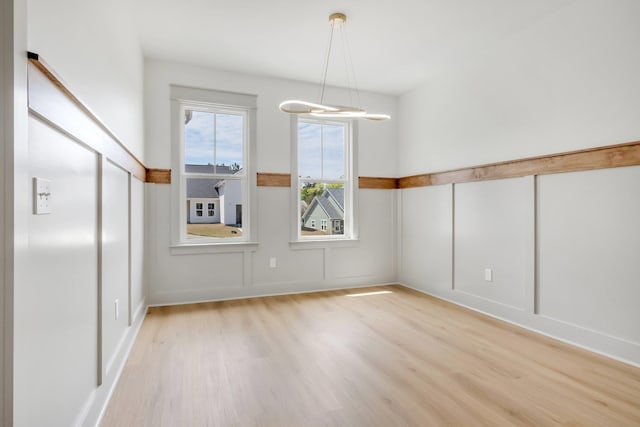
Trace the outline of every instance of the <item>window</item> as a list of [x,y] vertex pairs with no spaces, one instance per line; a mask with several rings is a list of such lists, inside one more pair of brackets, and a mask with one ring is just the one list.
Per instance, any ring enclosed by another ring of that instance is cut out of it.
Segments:
[[172,233],[173,244],[231,243],[251,241],[251,215],[253,211],[250,206],[253,190],[249,177],[251,173],[251,153],[255,151],[255,96],[175,86],[171,86],[174,148],[173,153],[173,169],[177,174],[172,181],[172,193],[176,223]]
[[[320,120],[303,118],[295,119],[295,138],[295,163],[291,168],[296,172],[297,180],[295,199],[296,223],[295,240],[350,239],[355,238],[354,209],[353,205],[355,186],[352,181],[355,174],[353,166],[355,123],[335,120]],[[315,228],[319,222],[320,229]]]

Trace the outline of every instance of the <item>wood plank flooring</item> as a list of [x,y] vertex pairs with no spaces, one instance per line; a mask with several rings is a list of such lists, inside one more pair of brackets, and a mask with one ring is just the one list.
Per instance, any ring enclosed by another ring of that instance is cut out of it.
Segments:
[[[640,370],[399,286],[382,287],[156,308],[150,309],[104,417],[101,426],[493,426],[640,426]],[[357,296],[349,295],[383,291],[388,292]]]

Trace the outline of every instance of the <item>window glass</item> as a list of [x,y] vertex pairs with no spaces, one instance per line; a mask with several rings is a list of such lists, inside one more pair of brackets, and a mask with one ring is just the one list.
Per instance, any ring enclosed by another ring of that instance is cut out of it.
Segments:
[[215,114],[212,113],[187,109],[184,115],[185,129],[185,163],[189,165],[212,165],[215,163],[214,154],[214,128]]
[[186,107],[184,111],[184,178],[186,238],[190,240],[197,239],[243,238],[243,209],[246,181],[246,175],[243,169],[245,146],[245,116],[241,113],[237,114],[219,111],[201,111]]

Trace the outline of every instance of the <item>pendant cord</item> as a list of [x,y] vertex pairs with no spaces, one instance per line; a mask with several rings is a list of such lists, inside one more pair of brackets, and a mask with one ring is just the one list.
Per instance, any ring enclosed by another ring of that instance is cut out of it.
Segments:
[[[343,40],[346,47],[345,51],[347,56],[349,60],[349,64],[347,68],[350,66],[353,82],[353,87],[356,95],[357,103],[357,108],[362,108],[359,89],[357,83],[355,68],[353,62],[353,55],[352,57],[349,41],[346,32],[346,28],[343,28]],[[351,82],[349,82],[349,87],[351,92]]]
[[328,45],[323,76],[322,75],[322,80],[320,98],[320,104],[323,104],[324,95],[329,63],[332,46],[332,42],[334,30],[334,25],[332,22],[331,26],[331,30]]

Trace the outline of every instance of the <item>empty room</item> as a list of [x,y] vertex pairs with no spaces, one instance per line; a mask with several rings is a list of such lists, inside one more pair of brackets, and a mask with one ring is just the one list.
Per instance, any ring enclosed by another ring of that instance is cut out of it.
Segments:
[[63,0],[1,0],[0,281],[0,425],[8,427],[149,426],[640,426],[640,19],[640,2],[633,0],[470,0],[326,1],[114,0],[107,2]]

